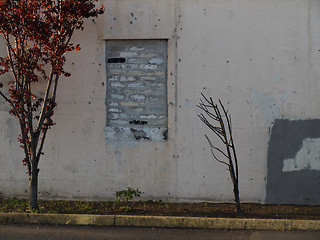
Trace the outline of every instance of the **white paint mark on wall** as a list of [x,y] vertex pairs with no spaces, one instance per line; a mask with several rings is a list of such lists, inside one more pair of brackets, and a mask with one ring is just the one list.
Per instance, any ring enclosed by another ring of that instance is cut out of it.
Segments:
[[287,100],[287,93],[285,92],[283,92],[280,100],[281,100],[282,103],[285,103]]
[[187,108],[191,108],[194,109],[195,108],[195,104],[193,100],[186,99],[185,102],[185,106],[186,104]]
[[284,80],[283,76],[277,76],[275,79],[277,83],[279,83],[283,81]]
[[320,138],[307,138],[303,140],[303,141],[301,149],[299,150],[294,158],[284,160],[283,165],[282,171],[285,172],[289,172],[305,170],[320,170]]
[[231,19],[234,17],[233,14],[233,12],[231,11],[229,11],[228,18]]
[[255,103],[260,113],[265,116],[266,121],[266,125],[271,125],[272,121],[277,117],[280,115],[280,109],[279,104],[275,96],[271,93],[272,94],[267,93],[263,93],[250,89],[250,100],[254,103]]

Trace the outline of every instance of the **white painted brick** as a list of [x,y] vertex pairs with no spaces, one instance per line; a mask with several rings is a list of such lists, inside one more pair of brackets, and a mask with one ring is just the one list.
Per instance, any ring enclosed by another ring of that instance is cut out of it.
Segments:
[[146,74],[142,71],[133,70],[129,71],[128,70],[128,75],[135,76],[136,75],[140,76]]
[[130,58],[126,61],[129,63],[134,63],[138,64],[147,63],[147,59],[143,58]]
[[109,105],[112,107],[117,107],[119,105],[118,102],[111,102]]
[[144,108],[136,108],[132,110],[135,112],[136,112],[140,113],[144,111]]
[[145,50],[145,47],[131,47],[130,50],[133,51],[141,51]]
[[163,60],[158,58],[155,58],[150,60],[149,59],[148,63],[153,64],[157,64],[158,65],[163,63]]
[[150,108],[150,111],[157,112],[163,112],[164,110],[164,108],[160,107],[153,107],[155,108]]
[[127,76],[121,76],[120,79],[120,81],[124,82],[125,81],[135,81],[136,79],[136,78],[131,76],[125,77]]
[[111,120],[110,123],[112,123],[122,125],[127,125],[128,123],[128,121],[122,120]]
[[111,98],[114,99],[120,99],[118,100],[124,99],[124,95],[115,94],[111,94]]
[[134,52],[120,52],[120,57],[125,57],[123,58],[130,57],[134,57],[138,56],[138,53]]
[[146,96],[144,95],[131,95],[130,98],[134,100],[142,100],[146,99]]
[[153,87],[164,87],[164,84],[162,83],[151,83],[150,86]]
[[127,72],[124,70],[115,69],[111,69],[109,70],[110,74],[115,75],[123,75]]
[[109,63],[109,68],[112,69],[118,68],[118,66],[114,64]]
[[120,88],[125,87],[125,86],[126,85],[118,82],[117,82],[113,82],[115,83],[111,83],[111,87],[122,87]]
[[151,64],[147,65],[142,65],[144,64],[138,66],[140,67],[138,68],[148,70],[153,70],[157,69],[157,65],[149,65]]
[[155,57],[159,55],[155,53],[142,53],[138,56],[143,57],[150,58],[151,57]]
[[140,82],[134,82],[136,83],[132,83],[128,84],[128,87],[131,88],[143,88],[144,86],[144,84]]
[[121,110],[117,108],[109,108],[108,111],[111,112],[121,112]]
[[165,74],[165,72],[163,71],[157,71],[153,72],[154,75],[159,76],[164,76]]
[[120,102],[121,106],[132,107],[139,106],[139,103],[131,101],[127,102],[122,102],[121,103]]
[[154,104],[154,102],[152,101],[148,101],[144,102],[141,102],[140,104],[141,106],[145,106]]
[[123,113],[121,113],[120,116],[121,119],[129,119],[129,116],[127,114]]
[[149,99],[152,100],[158,100],[160,98],[157,97],[149,96]]
[[115,113],[113,113],[110,115],[111,119],[118,119],[119,118],[119,114]]
[[140,115],[139,118],[144,119],[155,119],[158,117],[156,115],[152,114],[150,115]]
[[124,94],[136,93],[136,90],[134,89],[124,88],[122,92]]
[[153,76],[144,76],[140,77],[140,80],[147,81],[156,81],[157,79],[157,77]]
[[120,67],[122,69],[137,69],[138,67],[138,65],[136,64],[121,64]]
[[118,76],[113,76],[107,79],[110,81],[118,81]]

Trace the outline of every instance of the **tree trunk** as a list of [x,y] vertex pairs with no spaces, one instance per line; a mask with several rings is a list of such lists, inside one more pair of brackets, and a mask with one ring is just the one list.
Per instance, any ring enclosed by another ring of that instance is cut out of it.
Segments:
[[29,210],[37,210],[38,208],[37,194],[38,190],[38,174],[39,170],[37,169],[36,169],[32,171],[32,172],[29,176],[29,193],[28,191],[29,197]]
[[239,194],[238,184],[235,184],[234,187],[234,193],[235,199],[237,210],[237,214],[241,214],[242,213]]

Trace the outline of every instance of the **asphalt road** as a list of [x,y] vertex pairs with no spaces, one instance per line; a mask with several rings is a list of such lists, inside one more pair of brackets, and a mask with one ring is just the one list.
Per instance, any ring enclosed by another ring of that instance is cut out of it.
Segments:
[[150,228],[136,228],[104,227],[72,226],[29,225],[0,225],[0,240],[67,240],[75,239],[78,240],[84,239],[93,240],[133,240],[138,239],[155,240],[162,239],[182,240],[199,239],[204,240],[208,239],[213,240],[269,240],[320,240],[320,231],[307,232],[305,231],[289,231],[285,232],[269,231],[228,231],[220,230],[198,229],[172,229]]

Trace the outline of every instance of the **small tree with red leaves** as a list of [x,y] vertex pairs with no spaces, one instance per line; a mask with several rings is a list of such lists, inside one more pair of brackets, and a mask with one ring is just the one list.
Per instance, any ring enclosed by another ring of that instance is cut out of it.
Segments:
[[[0,0],[0,31],[7,48],[7,56],[0,58],[0,75],[10,72],[14,77],[8,84],[8,94],[0,91],[0,95],[11,105],[10,114],[15,116],[19,121],[21,132],[19,138],[25,157],[22,161],[28,170],[29,190],[29,208],[38,209],[37,199],[38,177],[39,170],[38,166],[40,157],[43,153],[43,148],[47,132],[55,123],[52,119],[56,105],[56,96],[59,76],[69,77],[70,73],[64,71],[64,65],[66,60],[65,53],[71,51],[80,50],[80,46],[72,43],[71,38],[75,30],[83,30],[84,19],[96,17],[104,12],[103,7],[96,8],[95,3],[99,0]],[[45,89],[36,93],[35,89],[39,88],[37,81],[41,78],[46,81]],[[4,84],[0,82],[0,89]]]

